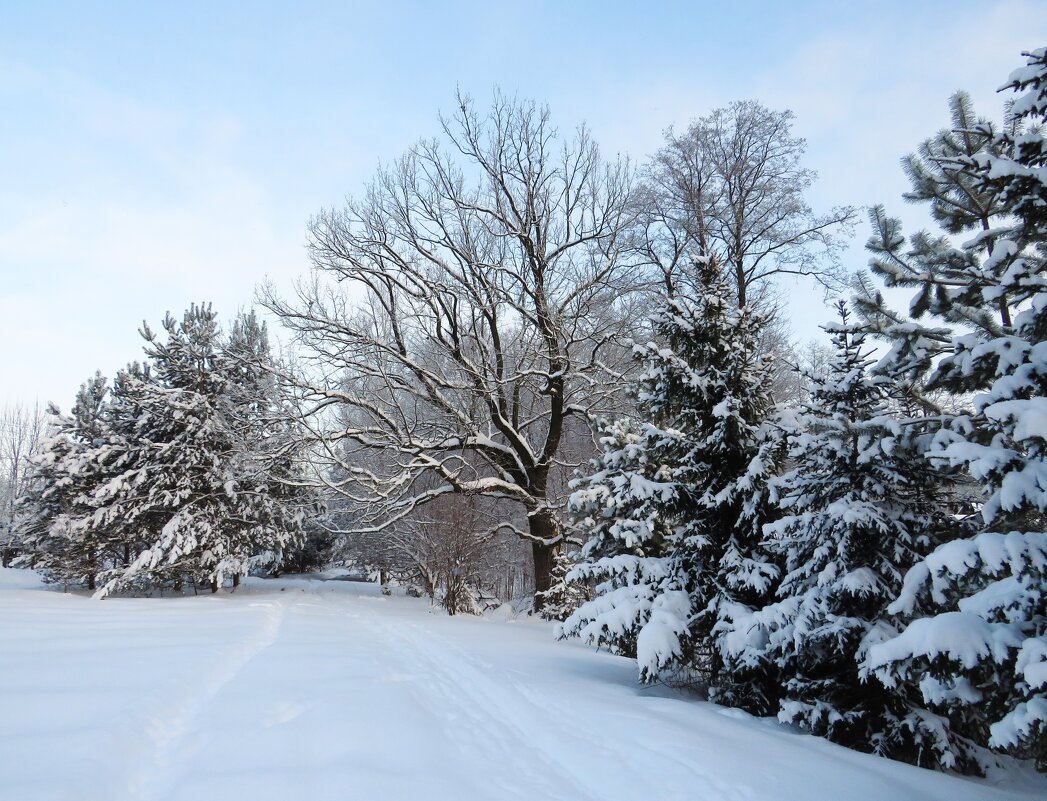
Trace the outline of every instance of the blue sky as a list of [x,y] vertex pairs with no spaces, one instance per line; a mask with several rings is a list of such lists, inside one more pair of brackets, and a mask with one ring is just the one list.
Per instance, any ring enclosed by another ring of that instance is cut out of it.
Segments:
[[[494,86],[548,103],[561,129],[587,121],[605,151],[627,153],[639,160],[658,147],[662,131],[736,99],[755,98],[773,108],[794,109],[797,133],[809,139],[808,162],[821,176],[811,198],[815,206],[883,203],[915,225],[923,218],[899,198],[906,187],[897,159],[946,123],[946,99],[957,87],[970,90],[983,114],[996,117],[1004,99],[993,91],[1020,62],[1019,51],[1047,44],[1047,16],[1040,2],[770,3],[479,2],[86,4],[0,1],[0,376],[0,403],[54,400],[67,409],[77,386],[97,368],[108,374],[141,354],[137,328],[199,300],[211,300],[227,318],[252,301],[255,285],[267,276],[284,288],[309,267],[303,247],[309,215],[361,189],[379,161],[393,159],[420,137],[436,133],[438,110],[449,107],[457,86],[484,101]],[[792,288],[793,331],[800,340],[818,336],[817,325],[829,317],[815,288],[802,283]],[[846,259],[852,269],[865,265],[863,224]]]

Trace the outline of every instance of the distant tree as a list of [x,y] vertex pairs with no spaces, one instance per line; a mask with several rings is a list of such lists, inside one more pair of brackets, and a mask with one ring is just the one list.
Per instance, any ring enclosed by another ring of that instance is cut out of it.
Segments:
[[46,433],[45,416],[38,407],[13,404],[0,411],[0,566],[9,567],[20,549],[20,544],[17,532],[18,505],[20,499],[26,491],[30,473],[31,461]]
[[793,115],[791,111],[773,111],[754,101],[740,101],[714,111],[692,123],[684,133],[667,132],[665,145],[648,164],[645,185],[645,248],[651,258],[670,271],[694,254],[716,258],[732,282],[737,305],[744,306],[758,299],[768,300],[771,279],[783,275],[809,275],[829,289],[841,289],[845,277],[838,258],[844,240],[857,216],[853,207],[839,207],[821,215],[813,213],[805,196],[817,174],[801,164],[807,143],[792,133]]
[[[329,464],[348,479],[333,486],[354,500],[357,532],[390,529],[448,494],[500,499],[506,512],[495,528],[517,534],[532,546],[536,591],[546,591],[563,532],[549,484],[571,426],[584,430],[588,414],[598,411],[618,389],[607,380],[606,361],[617,357],[630,322],[621,309],[645,277],[628,259],[627,232],[636,216],[630,169],[625,161],[605,161],[584,127],[568,138],[558,135],[545,108],[497,96],[488,115],[479,115],[471,101],[459,96],[455,117],[443,121],[443,141],[423,141],[374,179],[361,201],[350,201],[343,211],[323,211],[310,225],[310,251],[317,279],[301,286],[295,304],[267,294],[265,301],[300,342],[305,363],[317,369],[283,376],[298,392],[302,413]],[[364,301],[355,307],[325,281],[348,282]],[[517,525],[520,509],[527,524]]]
[[314,573],[329,567],[337,558],[337,536],[327,528],[314,521],[307,521],[304,527],[300,544],[288,546],[284,549],[282,558],[278,565],[274,566],[274,574],[283,571],[297,574]]

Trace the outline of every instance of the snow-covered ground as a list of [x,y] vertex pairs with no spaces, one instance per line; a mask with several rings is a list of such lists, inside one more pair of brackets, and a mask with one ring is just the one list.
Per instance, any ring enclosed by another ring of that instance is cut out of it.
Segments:
[[631,661],[552,639],[549,624],[450,617],[431,612],[423,600],[381,596],[374,585],[312,579],[252,580],[234,594],[173,599],[110,599],[100,602],[43,588],[29,571],[0,570],[0,799],[7,801],[230,798],[317,801],[321,799],[599,801],[867,799],[877,801],[1047,798],[1047,781],[1025,772],[981,782],[941,775],[864,755],[665,690],[637,687]]

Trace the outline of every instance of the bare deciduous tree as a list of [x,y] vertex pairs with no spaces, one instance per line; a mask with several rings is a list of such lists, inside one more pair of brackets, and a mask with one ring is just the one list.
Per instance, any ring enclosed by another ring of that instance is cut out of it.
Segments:
[[741,101],[716,110],[692,123],[682,135],[667,131],[665,145],[649,163],[645,184],[648,254],[668,271],[690,253],[715,257],[728,270],[734,282],[740,307],[754,300],[766,290],[768,279],[783,274],[810,275],[829,289],[843,289],[838,252],[855,219],[854,207],[838,207],[823,215],[815,215],[804,197],[817,175],[800,164],[807,143],[792,134],[792,111],[773,111],[754,101]]
[[[322,212],[310,225],[314,279],[300,286],[297,300],[288,303],[267,290],[264,301],[294,333],[304,356],[296,373],[283,375],[298,391],[302,411],[332,469],[323,474],[346,476],[335,484],[355,502],[362,530],[386,528],[416,517],[421,507],[449,494],[483,496],[509,502],[494,529],[513,532],[531,543],[537,590],[547,589],[553,557],[563,537],[555,506],[549,499],[550,479],[571,425],[581,428],[619,388],[607,378],[607,357],[621,358],[629,320],[620,307],[646,279],[628,259],[628,237],[635,215],[630,167],[622,160],[606,162],[584,127],[570,137],[559,136],[545,108],[497,96],[488,115],[480,116],[469,99],[460,96],[454,117],[443,121],[443,141],[423,141],[374,179],[362,201],[349,201],[343,210]],[[359,303],[332,282],[348,282]]]
[[18,501],[25,488],[29,472],[30,459],[36,451],[45,431],[45,416],[38,406],[29,407],[21,404],[13,404],[0,411],[0,565],[8,567],[15,554],[17,546],[15,528]]
[[486,518],[490,515],[481,508],[481,497],[446,496],[426,506],[424,516],[397,527],[397,534],[392,537],[406,570],[401,570],[401,577],[417,584],[434,602],[438,600],[449,614],[463,613],[478,614],[484,611],[484,602],[495,598],[494,584],[489,580],[498,534],[491,529]]

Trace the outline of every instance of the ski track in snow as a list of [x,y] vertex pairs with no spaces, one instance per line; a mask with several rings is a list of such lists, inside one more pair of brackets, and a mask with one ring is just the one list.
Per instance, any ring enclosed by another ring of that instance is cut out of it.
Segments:
[[853,798],[859,801],[1028,801],[1046,796],[1047,783],[1033,776],[1009,777],[1003,786],[948,777],[863,755],[661,689],[637,688],[633,663],[574,644],[552,643],[548,625],[448,617],[413,599],[382,597],[374,586],[300,579],[249,582],[234,594],[207,598],[93,601],[31,587],[24,575],[4,570],[0,580],[0,801],[180,801],[205,797],[315,801],[383,798],[394,801],[791,801]]
[[[493,666],[417,623],[390,627],[387,621],[371,619],[382,624],[378,635],[398,641],[403,655],[421,662],[425,669],[427,688],[434,690],[445,702],[438,711],[452,721],[460,719],[468,725],[455,727],[465,749],[497,759],[511,758],[515,775],[534,771],[537,763],[548,772],[539,771],[541,798],[601,801],[617,790],[595,772],[580,771],[578,764],[571,765],[571,757],[595,750],[607,763],[624,762],[634,770],[637,777],[646,774],[665,777],[667,764],[690,774],[689,798],[729,801],[748,801],[754,796],[746,786],[722,781],[698,771],[695,763],[678,760],[666,753],[630,741],[630,749],[639,745],[639,753],[609,748],[607,741],[596,738],[585,728],[572,723],[569,708],[558,708],[493,670]],[[501,787],[512,797],[533,797],[534,788],[521,789],[518,784]],[[419,694],[421,703],[433,695]]]
[[145,733],[150,749],[124,783],[131,799],[147,801],[165,797],[178,778],[176,769],[180,748],[194,731],[194,727],[219,693],[234,681],[245,665],[277,640],[287,605],[281,602],[254,602],[250,605],[263,608],[263,622],[243,640],[224,651],[219,660],[205,671],[199,685],[194,686],[166,712],[151,719]]
[[549,736],[551,725],[535,720],[534,711],[526,705],[508,702],[510,693],[501,693],[488,676],[484,675],[474,659],[436,639],[419,624],[407,624],[410,631],[404,632],[386,622],[380,626],[367,619],[361,619],[383,642],[389,643],[400,658],[409,657],[424,672],[424,693],[415,684],[412,690],[419,704],[428,706],[435,717],[443,720],[464,755],[480,755],[484,759],[512,763],[511,775],[536,774],[537,785],[522,790],[517,784],[501,783],[499,797],[531,798],[536,787],[545,799],[570,799],[599,801],[603,797],[589,787],[550,749],[543,747],[541,740]]

